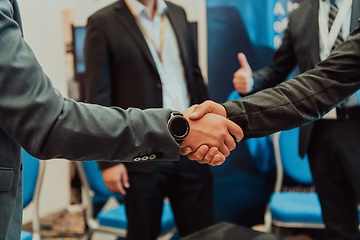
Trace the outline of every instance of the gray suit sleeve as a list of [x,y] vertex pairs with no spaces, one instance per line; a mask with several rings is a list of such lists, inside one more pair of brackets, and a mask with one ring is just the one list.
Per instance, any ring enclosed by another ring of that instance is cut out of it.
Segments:
[[245,97],[240,100],[231,101],[224,104],[228,114],[228,118],[234,121],[244,130],[244,134],[246,138],[255,137],[261,137],[281,130],[285,130],[304,125],[312,121],[319,119],[346,98],[356,92],[360,87],[360,29],[356,29],[346,42],[333,51],[331,55],[325,60],[319,63],[314,69],[304,73],[273,88],[264,90],[250,96]]
[[154,109],[143,111],[136,109],[123,110],[119,108],[106,108],[101,106],[78,103],[62,96],[54,89],[50,80],[44,73],[31,50],[21,36],[21,30],[19,26],[12,18],[13,11],[9,1],[0,0],[0,127],[31,154],[41,159],[58,158],[63,158],[71,160],[114,160],[131,161],[135,158],[154,153],[163,160],[177,160],[179,156],[179,146],[174,140],[166,127],[166,123],[170,115],[170,110]]

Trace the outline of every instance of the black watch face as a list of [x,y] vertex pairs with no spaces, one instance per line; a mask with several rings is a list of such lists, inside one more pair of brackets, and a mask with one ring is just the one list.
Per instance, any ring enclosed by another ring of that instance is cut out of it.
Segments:
[[188,129],[187,120],[182,117],[176,117],[172,119],[171,128],[172,133],[176,136],[178,137],[182,137],[187,133]]

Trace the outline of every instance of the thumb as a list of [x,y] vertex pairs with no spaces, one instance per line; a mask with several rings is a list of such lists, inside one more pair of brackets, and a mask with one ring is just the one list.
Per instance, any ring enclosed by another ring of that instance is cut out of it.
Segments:
[[196,105],[198,106],[194,107],[193,112],[189,115],[191,116],[189,116],[191,120],[196,120],[201,118],[206,114],[208,113],[206,109],[203,105]]
[[250,66],[244,53],[239,53],[238,55],[238,59],[241,66],[241,70],[242,69],[248,72],[252,72],[252,70]]
[[237,142],[240,142],[243,138],[244,136],[243,131],[240,126],[239,126],[233,122],[231,121],[229,121],[228,128],[229,133],[236,139],[233,139]]
[[213,113],[222,116],[226,118],[227,117],[227,113],[225,107],[220,104],[214,102],[210,100],[208,100],[199,105],[196,105],[193,110],[189,117],[191,120],[195,120],[199,119],[208,113]]
[[[210,100],[208,100],[199,105],[195,105],[192,112],[189,117],[192,120],[196,120],[202,118],[205,114],[210,113],[212,113],[224,116],[225,118],[227,114],[221,111],[225,111],[224,107],[221,105]],[[217,108],[221,107],[220,108],[220,109]]]
[[130,187],[128,173],[127,174],[127,170],[125,167],[125,170],[121,177],[122,184],[123,184],[125,188],[129,188]]

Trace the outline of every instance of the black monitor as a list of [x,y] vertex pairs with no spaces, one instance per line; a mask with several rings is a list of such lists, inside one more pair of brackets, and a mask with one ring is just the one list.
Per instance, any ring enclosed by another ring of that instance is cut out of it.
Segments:
[[83,48],[84,50],[84,45],[85,35],[86,31],[84,26],[72,26],[73,39],[73,43],[74,63],[74,67],[75,73],[85,73],[84,57],[84,53]]

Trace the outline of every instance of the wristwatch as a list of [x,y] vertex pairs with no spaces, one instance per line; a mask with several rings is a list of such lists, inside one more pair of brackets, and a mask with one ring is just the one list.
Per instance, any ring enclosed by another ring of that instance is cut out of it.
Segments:
[[188,135],[190,128],[189,124],[187,120],[180,111],[172,111],[171,114],[170,118],[168,121],[168,128],[170,132],[174,138],[176,142],[180,144],[183,143],[184,140],[187,135]]

